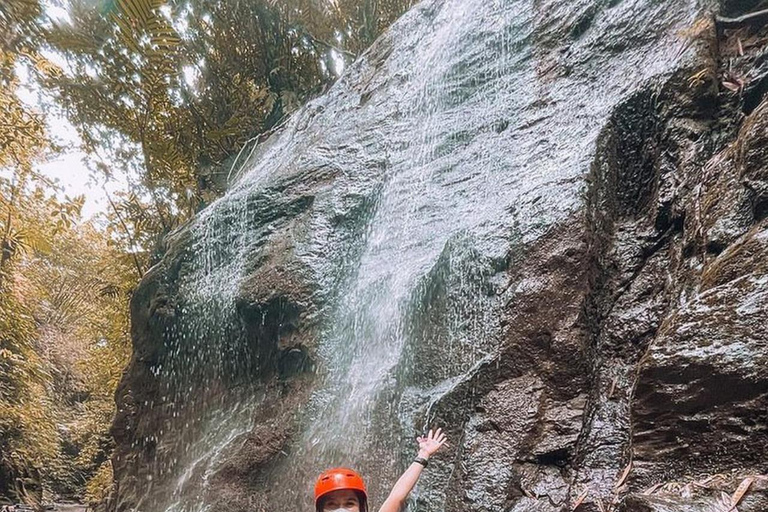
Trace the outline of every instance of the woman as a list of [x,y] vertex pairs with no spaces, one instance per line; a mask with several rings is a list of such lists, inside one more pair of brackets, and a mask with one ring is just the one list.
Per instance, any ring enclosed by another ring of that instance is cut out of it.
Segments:
[[[359,474],[352,470],[345,468],[335,468],[326,471],[318,478],[315,488],[315,500],[316,512],[368,512],[367,495],[365,484]],[[427,436],[417,438],[419,449],[417,457],[396,483],[378,512],[399,512],[405,503],[408,496],[418,480],[423,469],[427,465],[429,457],[439,450],[446,442],[446,435],[438,428],[434,433],[431,429]]]

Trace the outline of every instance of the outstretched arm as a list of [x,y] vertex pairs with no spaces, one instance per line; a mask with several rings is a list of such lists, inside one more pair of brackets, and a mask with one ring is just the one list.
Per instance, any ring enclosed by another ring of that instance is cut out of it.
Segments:
[[[405,503],[409,494],[418,480],[424,467],[423,465],[417,462],[413,462],[398,480],[384,503],[379,510],[379,512],[399,512]],[[430,430],[427,437],[421,437],[417,438],[419,445],[418,457],[427,459],[436,452],[446,441],[446,437],[439,427],[436,431]]]

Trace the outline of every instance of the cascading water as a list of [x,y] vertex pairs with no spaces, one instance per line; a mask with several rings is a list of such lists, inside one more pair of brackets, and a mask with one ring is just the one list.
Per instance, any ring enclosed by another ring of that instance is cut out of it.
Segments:
[[[307,421],[301,457],[303,469],[292,476],[306,481],[330,464],[346,463],[373,470],[383,463],[368,452],[372,436],[389,437],[375,427],[400,430],[398,412],[406,417],[414,411],[398,411],[397,403],[384,403],[385,412],[376,424],[375,409],[398,393],[402,375],[412,369],[405,348],[416,327],[411,313],[421,300],[419,287],[436,265],[445,266],[440,271],[450,274],[474,265],[483,270],[489,258],[505,259],[503,252],[494,254],[494,248],[475,249],[469,230],[483,230],[483,223],[494,223],[494,229],[508,221],[502,213],[504,201],[498,201],[503,174],[493,162],[483,172],[470,173],[456,162],[467,145],[460,140],[446,140],[445,126],[455,125],[463,109],[473,108],[467,97],[478,94],[506,95],[509,83],[499,79],[520,58],[507,52],[506,39],[526,37],[520,26],[510,26],[510,12],[497,3],[488,22],[497,25],[483,57],[489,59],[483,77],[456,73],[472,56],[460,49],[467,32],[458,28],[475,6],[463,1],[444,7],[433,19],[433,38],[412,56],[412,70],[429,69],[430,73],[416,73],[398,101],[403,120],[376,129],[377,150],[389,156],[383,185],[372,218],[366,222],[365,246],[341,302],[331,318],[320,354],[328,376],[315,394],[330,397]],[[436,357],[445,358],[445,378],[461,374],[492,352],[493,344],[484,333],[483,325],[493,324],[491,307],[484,310],[480,283],[473,282],[471,273],[458,272],[466,281],[453,290],[467,300],[447,317],[447,342]],[[460,183],[469,192],[465,198],[455,197],[450,184]],[[407,133],[412,140],[399,147],[391,142]],[[450,350],[453,343],[465,343],[463,350]],[[485,92],[471,81],[484,80]],[[393,459],[398,444],[390,437]],[[440,259],[448,244],[454,250]],[[453,95],[467,95],[459,103]],[[491,154],[476,156],[491,161]],[[464,127],[469,132],[480,127]],[[467,334],[477,337],[468,341]]]
[[[403,114],[399,120],[370,133],[376,152],[387,155],[387,164],[375,179],[383,184],[369,219],[360,219],[365,226],[364,246],[358,262],[348,265],[351,276],[340,278],[347,284],[323,331],[317,356],[323,382],[317,389],[305,421],[307,426],[289,467],[275,470],[307,483],[324,467],[343,463],[373,470],[380,461],[372,460],[367,450],[372,436],[387,437],[385,433],[373,433],[375,408],[383,391],[398,392],[398,375],[410,371],[403,349],[415,328],[411,311],[426,291],[424,282],[432,272],[458,275],[462,282],[452,291],[463,297],[447,315],[445,348],[434,356],[445,360],[443,379],[459,376],[493,352],[494,341],[483,334],[493,322],[493,308],[485,293],[482,273],[503,263],[510,240],[477,242],[489,233],[513,233],[512,218],[504,212],[520,189],[509,185],[510,176],[490,143],[480,150],[468,142],[490,129],[488,123],[466,127],[461,121],[464,111],[476,109],[472,96],[488,101],[489,94],[498,98],[499,108],[485,121],[514,118],[526,91],[507,78],[510,71],[518,67],[521,74],[530,63],[523,44],[530,28],[525,15],[498,2],[489,11],[490,18],[473,20],[491,25],[492,38],[479,29],[475,35],[463,23],[477,7],[470,2],[453,2],[433,14],[434,37],[407,62],[410,82],[399,98],[389,98]],[[249,216],[248,205],[283,167],[292,165],[287,156],[295,153],[289,141],[279,142],[251,168],[228,195],[204,212],[194,224],[190,266],[181,276],[180,295],[185,302],[186,332],[180,336],[186,356],[175,355],[185,376],[214,371],[206,377],[219,382],[233,360],[251,360],[236,352],[238,285],[245,275],[250,253],[259,249],[251,246],[247,235],[265,227],[263,220]],[[250,415],[242,412],[225,422],[214,416],[203,427],[203,447],[183,463],[169,511],[205,510],[201,489],[192,479],[212,470],[217,454],[251,425]],[[399,421],[413,413],[387,403],[385,419],[399,432]],[[306,507],[307,497],[291,488],[291,495],[281,496],[281,502]],[[469,36],[488,39],[484,47],[472,49]],[[477,167],[471,170],[459,163],[467,158],[476,160]],[[327,274],[326,262],[319,260],[316,274]],[[297,247],[296,254],[311,253],[311,239],[306,247]],[[393,466],[400,442],[391,441]],[[183,392],[200,393],[194,386]]]
[[[164,409],[168,427],[152,440],[154,490],[138,508],[150,512],[203,512],[213,505],[208,483],[260,419],[268,391],[264,367],[281,349],[265,345],[264,339],[282,339],[301,322],[313,323],[310,347],[287,346],[311,361],[312,395],[301,406],[298,428],[277,459],[268,459],[256,485],[281,484],[253,507],[307,509],[312,478],[327,466],[351,465],[370,475],[373,499],[380,499],[413,449],[409,440],[430,421],[430,406],[497,354],[501,296],[510,286],[505,273],[526,246],[583,205],[581,194],[601,124],[620,97],[637,82],[666,71],[673,59],[638,50],[623,57],[637,72],[606,68],[601,83],[570,75],[535,32],[546,17],[533,2],[504,0],[427,0],[409,12],[324,95],[302,109],[250,159],[243,174],[227,195],[205,210],[180,234],[173,272],[177,300],[163,330],[164,352],[152,368],[160,383],[156,406]],[[258,274],[267,266],[303,298],[290,304],[285,290],[271,290],[273,274]],[[615,18],[631,16],[631,5],[613,5]],[[441,508],[441,489],[431,490],[433,510]],[[261,302],[244,298],[255,286],[265,298]],[[517,286],[537,287],[535,279]],[[682,11],[692,19],[691,5]]]

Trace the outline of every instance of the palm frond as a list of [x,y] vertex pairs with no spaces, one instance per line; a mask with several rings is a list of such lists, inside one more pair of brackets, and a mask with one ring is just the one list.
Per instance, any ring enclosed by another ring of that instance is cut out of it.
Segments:
[[165,0],[117,0],[115,7],[110,13],[110,17],[116,24],[118,28],[118,36],[121,42],[132,51],[146,55],[150,59],[155,61],[151,63],[155,65],[160,61],[168,61],[171,55],[177,50],[181,43],[181,39],[174,28],[161,12],[160,8],[165,4]]

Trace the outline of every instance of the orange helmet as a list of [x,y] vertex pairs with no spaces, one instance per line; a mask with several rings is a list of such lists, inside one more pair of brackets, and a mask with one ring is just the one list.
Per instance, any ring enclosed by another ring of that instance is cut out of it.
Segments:
[[360,506],[361,512],[367,512],[367,493],[363,479],[357,472],[347,468],[333,468],[325,471],[319,476],[315,485],[315,489],[314,493],[316,509],[319,512],[321,511],[321,499],[329,493],[338,490],[353,490],[357,494],[360,501]]

